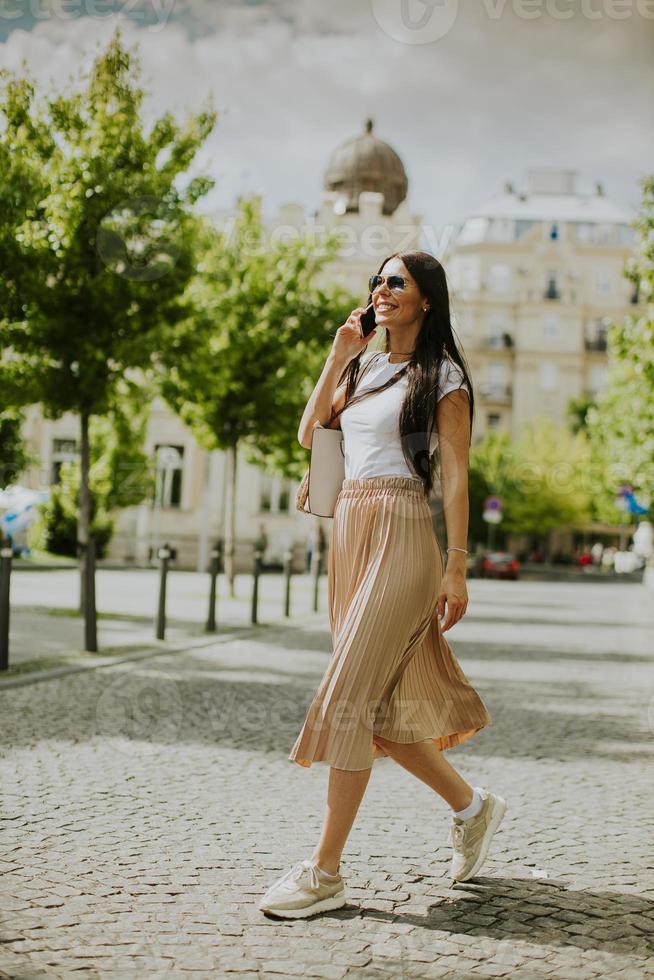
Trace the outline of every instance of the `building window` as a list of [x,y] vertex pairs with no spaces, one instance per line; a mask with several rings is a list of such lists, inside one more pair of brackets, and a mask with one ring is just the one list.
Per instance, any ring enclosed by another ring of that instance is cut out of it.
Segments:
[[181,506],[182,492],[182,483],[184,452],[184,445],[155,444],[156,471],[155,494],[155,505],[164,508],[177,508]]
[[71,462],[77,459],[79,455],[78,450],[78,442],[74,439],[55,438],[53,441],[51,483],[55,484],[60,482],[60,473],[62,465],[67,462]]
[[491,387],[496,388],[502,388],[506,383],[506,367],[504,363],[500,362],[493,362],[488,365],[488,380]]
[[259,510],[263,512],[270,512],[272,507],[272,478],[270,474],[264,473],[260,473],[259,496]]
[[515,223],[515,237],[516,239],[521,237],[532,229],[536,223],[535,221],[531,220],[521,219],[517,219]]
[[588,325],[585,338],[585,350],[607,351],[608,333],[611,325],[611,321],[609,317],[597,318],[596,320]]
[[476,262],[463,262],[460,268],[460,281],[462,292],[476,292],[479,287],[479,268]]
[[596,227],[594,223],[586,222],[574,222],[573,227],[576,234],[577,241],[581,244],[591,244],[595,242],[596,238]]
[[460,335],[471,335],[473,334],[471,313],[467,310],[461,310],[457,311],[452,308],[451,313],[451,323],[454,332]]
[[558,274],[556,270],[549,270],[547,274],[544,297],[549,300],[556,300],[560,299],[560,295],[558,281]]
[[557,240],[559,237],[559,231],[558,226],[555,222],[550,226],[549,235],[550,240]]
[[636,236],[636,231],[628,225],[620,224],[618,227],[618,240],[619,244],[623,244],[630,245],[634,243]]
[[497,413],[487,413],[487,427],[490,429],[499,429],[501,424],[501,414]]
[[560,338],[560,317],[556,314],[554,314],[545,316],[543,323],[543,335],[546,341],[558,341]]
[[291,491],[291,485],[289,480],[283,480],[280,485],[278,501],[278,510],[281,512],[288,512],[290,507]]
[[468,219],[463,226],[459,238],[460,244],[470,244],[484,241],[488,235],[489,219],[482,217],[474,217]]
[[604,268],[600,268],[596,270],[596,294],[601,297],[607,297],[612,295],[613,289],[613,277],[610,269]]
[[590,374],[590,390],[593,395],[595,394],[606,385],[607,377],[607,368],[604,366],[598,365],[592,367]]
[[502,263],[496,263],[491,266],[489,270],[490,290],[496,294],[506,294],[510,288],[510,282],[511,270],[509,265]]
[[558,386],[558,365],[554,362],[545,361],[540,364],[540,386],[541,390],[555,390]]
[[266,472],[261,472],[259,486],[259,512],[276,513],[288,513],[290,509],[291,493],[291,481]]
[[507,324],[504,316],[498,314],[490,316],[489,323],[488,341],[490,347],[499,348],[505,346],[505,336],[507,332]]

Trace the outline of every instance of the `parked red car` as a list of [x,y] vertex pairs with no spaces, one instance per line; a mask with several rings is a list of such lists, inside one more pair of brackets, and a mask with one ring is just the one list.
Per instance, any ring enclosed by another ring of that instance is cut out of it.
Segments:
[[502,578],[518,580],[520,569],[520,563],[514,555],[508,552],[491,552],[481,556],[474,556],[469,564],[467,573],[469,577],[496,578]]

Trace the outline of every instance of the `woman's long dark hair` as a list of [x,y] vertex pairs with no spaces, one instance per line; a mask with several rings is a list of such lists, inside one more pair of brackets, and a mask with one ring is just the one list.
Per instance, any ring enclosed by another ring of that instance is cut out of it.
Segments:
[[[451,322],[449,292],[443,266],[432,254],[421,251],[395,253],[385,258],[378,269],[379,273],[391,258],[400,258],[430,305],[416,342],[414,352],[406,367],[399,371],[383,385],[354,395],[359,378],[361,356],[366,347],[348,364],[338,381],[339,386],[347,377],[346,398],[342,411],[366,397],[394,384],[400,375],[407,375],[408,389],[401,407],[399,425],[403,453],[409,467],[423,483],[425,495],[429,496],[433,487],[437,466],[437,449],[431,458],[429,452],[431,437],[435,428],[441,362],[448,356],[459,368],[470,389],[469,408],[471,433],[474,416],[474,395],[468,367],[454,337]],[[390,353],[390,339],[387,332],[384,352]],[[373,301],[370,293],[366,306]]]

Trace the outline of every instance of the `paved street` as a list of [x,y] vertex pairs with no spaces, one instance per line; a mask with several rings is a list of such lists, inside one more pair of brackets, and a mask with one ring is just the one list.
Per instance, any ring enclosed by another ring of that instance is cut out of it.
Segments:
[[274,625],[247,636],[135,663],[123,663],[0,692],[2,817],[0,973],[13,978],[183,976],[296,977],[465,977],[575,978],[653,976],[654,876],[649,848],[652,836],[652,595],[637,585],[470,581],[469,614],[446,635],[467,674],[478,688],[493,715],[493,725],[448,756],[474,784],[491,787],[506,797],[510,808],[480,878],[456,888],[449,886],[449,812],[436,795],[389,759],[377,761],[342,862],[349,904],[335,912],[295,923],[268,919],[256,910],[256,900],[279,873],[312,851],[320,829],[328,768],[301,768],[286,759],[331,651],[326,615],[320,614],[296,626]]

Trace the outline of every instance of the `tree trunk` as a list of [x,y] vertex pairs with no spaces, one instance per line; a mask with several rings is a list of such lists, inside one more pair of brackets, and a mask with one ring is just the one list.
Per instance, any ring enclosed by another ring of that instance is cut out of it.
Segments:
[[202,495],[200,514],[198,542],[197,573],[206,573],[208,564],[209,542],[210,506],[211,498],[211,477],[212,453],[206,450],[204,461],[204,471]]
[[80,563],[80,584],[81,610],[84,617],[85,633],[85,649],[89,652],[97,652],[97,638],[94,582],[89,590],[87,586],[94,574],[92,557],[89,568],[89,544],[91,536],[91,495],[89,482],[90,460],[89,425],[89,415],[83,412],[80,419],[81,425],[81,452],[78,529],[78,547]]
[[228,451],[229,467],[229,505],[227,513],[227,522],[225,538],[225,572],[229,586],[229,593],[231,598],[235,598],[235,560],[236,538],[236,499],[237,477],[237,444],[233,444]]

